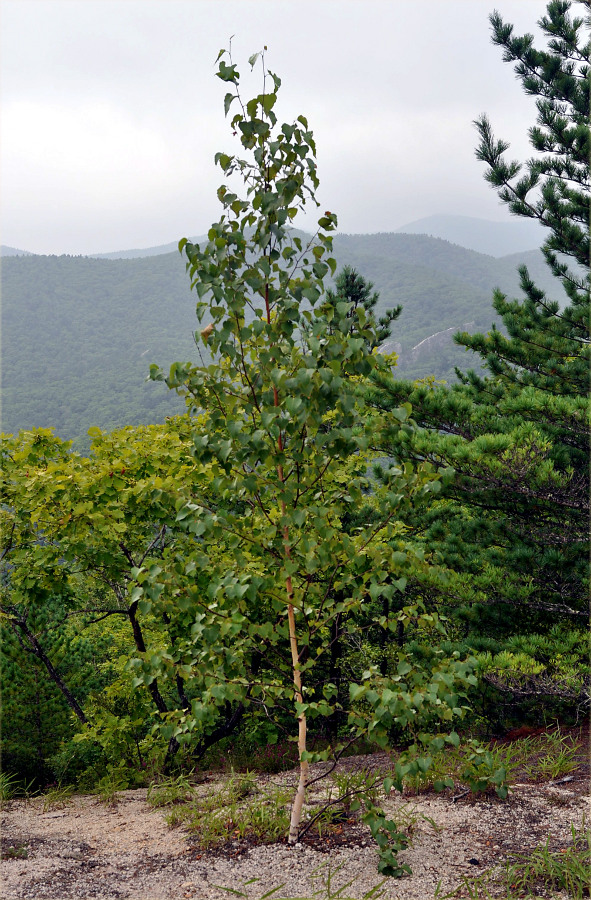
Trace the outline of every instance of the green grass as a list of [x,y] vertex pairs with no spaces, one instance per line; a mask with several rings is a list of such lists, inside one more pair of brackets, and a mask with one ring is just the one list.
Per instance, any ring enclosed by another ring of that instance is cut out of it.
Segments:
[[46,813],[55,809],[63,809],[72,802],[75,789],[73,785],[67,785],[63,786],[59,785],[51,789],[43,795],[43,812]]
[[566,776],[575,770],[578,764],[576,759],[577,748],[558,728],[541,737],[527,739],[521,743],[529,756],[537,757],[532,764],[524,763],[524,769],[527,777],[533,779],[539,778],[553,780]]
[[0,772],[0,809],[4,808],[7,803],[18,797],[24,797],[28,798],[35,793],[32,787],[35,780],[31,780],[29,783],[24,782],[15,775],[11,775],[5,772]]
[[550,900],[560,895],[565,895],[571,900],[584,900],[591,895],[591,833],[584,821],[580,830],[571,825],[572,844],[565,849],[557,851],[549,849],[549,840],[526,855],[518,855],[509,860],[502,871],[488,870],[476,878],[463,878],[462,883],[448,893],[442,894],[438,885],[434,900],[450,900],[461,897],[470,900],[491,900],[502,896],[506,900],[527,900],[531,898],[544,898]]
[[186,775],[180,775],[174,779],[172,777],[163,779],[158,782],[154,782],[149,786],[147,794],[147,803],[156,808],[164,807],[180,803],[185,803],[193,798],[194,788]]
[[[231,840],[253,839],[260,843],[272,843],[286,836],[289,826],[289,807],[293,790],[268,784],[264,789],[257,788],[256,780],[251,773],[241,774],[232,773],[228,779],[216,790],[182,805],[175,805],[164,818],[171,827],[182,826],[197,839],[200,845],[205,849],[221,845]],[[169,801],[169,805],[178,803],[178,799]],[[171,795],[176,792],[168,790]]]
[[19,788],[19,782],[17,777],[4,772],[0,772],[0,808],[2,808],[12,799],[17,795]]
[[113,770],[101,778],[98,782],[95,791],[100,801],[108,806],[113,806],[117,805],[119,798],[118,793],[122,790],[126,790],[129,786],[128,778],[119,771]]
[[517,859],[507,865],[506,877],[507,883],[518,897],[525,891],[537,892],[541,890],[564,891],[571,900],[582,900],[591,894],[591,830],[585,829],[584,824],[580,830],[571,825],[572,842],[570,846],[562,851],[557,852],[549,850],[549,841],[543,846],[539,847],[532,853]]
[[[578,749],[576,744],[557,727],[542,735],[521,739],[508,743],[492,742],[485,748],[492,754],[492,769],[504,768],[506,772],[506,780],[509,785],[522,778],[531,781],[555,780],[570,774],[577,769],[579,764],[577,760]],[[407,789],[416,793],[432,789],[435,782],[451,776],[456,788],[465,784],[467,748],[461,746],[457,749],[450,747],[433,757],[433,766],[426,772],[419,771],[416,775],[406,777],[405,784]]]

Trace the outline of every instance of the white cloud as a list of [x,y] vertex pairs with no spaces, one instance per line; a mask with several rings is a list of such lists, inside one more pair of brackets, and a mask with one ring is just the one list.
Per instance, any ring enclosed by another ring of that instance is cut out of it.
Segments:
[[246,57],[267,42],[267,65],[283,78],[278,114],[289,120],[303,112],[308,118],[317,140],[322,201],[338,212],[345,230],[384,230],[429,213],[443,211],[495,217],[501,216],[495,194],[483,181],[483,168],[473,157],[477,137],[470,121],[486,110],[498,135],[511,140],[516,158],[530,156],[525,134],[536,116],[532,100],[524,96],[510,66],[502,62],[500,49],[491,45],[487,15],[494,6],[523,34],[545,10],[545,0],[414,0],[297,0],[103,0],[3,0],[2,55],[3,127],[2,138],[2,241],[13,245],[44,252],[92,252],[168,242],[180,233],[204,231],[219,212],[214,193],[222,177],[212,164],[215,151],[235,152],[221,106],[225,88],[214,76],[214,57],[231,36],[246,98],[259,89],[259,74],[249,72]]
[[3,114],[5,135],[3,152],[6,168],[19,167],[28,183],[40,183],[49,177],[67,179],[74,190],[83,188],[86,194],[100,200],[109,196],[112,191],[129,190],[140,184],[142,180],[166,169],[168,150],[165,136],[157,131],[139,126],[115,108],[104,102],[65,106],[29,101],[24,101],[7,106]]

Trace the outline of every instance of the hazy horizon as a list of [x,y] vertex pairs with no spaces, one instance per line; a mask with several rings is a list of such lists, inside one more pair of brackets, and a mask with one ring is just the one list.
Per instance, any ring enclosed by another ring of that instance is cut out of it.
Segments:
[[[535,23],[545,11],[545,0],[417,0],[411,5],[402,0],[318,0],[314,3],[290,0],[125,0],[88,0],[83,4],[65,0],[2,0],[1,71],[3,138],[0,148],[2,195],[0,237],[2,244],[36,253],[94,254],[157,246],[183,235],[204,233],[220,214],[215,190],[224,178],[212,161],[215,151],[241,152],[222,113],[225,87],[215,76],[215,57],[230,39],[245,98],[260,90],[260,71],[250,72],[247,56],[267,44],[266,65],[283,79],[277,110],[281,122],[305,114],[316,137],[320,183],[319,202],[339,215],[339,233],[378,234],[433,214],[463,215],[495,221],[514,221],[484,178],[485,167],[475,159],[476,132],[472,121],[486,111],[496,135],[511,142],[510,159],[531,156],[526,131],[535,120],[535,101],[524,94],[511,64],[503,63],[501,49],[491,43],[488,16],[495,7],[519,34],[532,31],[542,41]],[[315,229],[312,211],[295,223],[304,230]]]
[[[509,220],[490,220],[467,216],[438,214],[406,223],[390,232],[349,232],[337,231],[334,237],[365,237],[387,233],[404,233],[405,228],[410,229],[405,233],[424,234],[429,234],[429,231],[417,230],[416,225],[426,226],[433,220],[432,228],[442,219],[449,220],[449,225],[457,220],[458,226],[470,222],[475,225],[492,226],[515,226],[512,232],[520,232],[524,238],[519,250],[536,249],[541,245],[544,232],[541,226],[534,220],[525,220],[514,217]],[[162,248],[176,249],[176,245],[181,238],[176,238],[161,244],[139,247],[120,247],[115,250],[107,251],[99,251],[82,254],[72,254],[65,250],[61,253],[51,254],[35,254],[26,247],[16,247],[4,244],[0,245],[1,251],[11,251],[2,255],[13,255],[12,251],[16,251],[15,255],[19,254],[30,255],[68,255],[92,257],[106,257],[121,253],[134,254],[147,254],[151,251],[170,252]],[[442,239],[458,243],[463,246],[468,246],[467,242],[455,241],[449,236]],[[194,233],[181,236],[193,239],[201,236]],[[483,249],[476,252],[487,252]]]

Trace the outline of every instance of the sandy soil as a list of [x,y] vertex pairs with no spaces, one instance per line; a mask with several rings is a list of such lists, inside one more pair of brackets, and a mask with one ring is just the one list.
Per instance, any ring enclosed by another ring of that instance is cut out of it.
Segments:
[[[347,882],[352,882],[339,897],[359,898],[380,882],[375,845],[362,826],[356,826],[340,841],[314,842],[289,848],[284,843],[264,846],[227,845],[222,851],[204,851],[181,829],[170,829],[164,821],[165,810],[153,810],[146,802],[146,790],[122,791],[115,806],[102,805],[95,796],[76,796],[66,807],[43,812],[43,798],[10,802],[1,813],[3,858],[0,864],[1,895],[4,900],[50,898],[57,900],[120,898],[124,900],[218,900],[232,896],[227,888],[257,900],[267,891],[283,885],[273,897],[329,897]],[[582,765],[571,780],[553,784],[515,784],[506,802],[493,796],[475,799],[469,795],[455,800],[450,795],[393,796],[383,806],[396,819],[396,810],[415,819],[411,846],[401,854],[401,861],[411,864],[413,875],[384,881],[382,897],[392,900],[430,900],[439,885],[442,894],[461,884],[463,876],[473,876],[501,863],[516,852],[525,853],[547,840],[556,851],[571,843],[571,823],[578,827],[590,818],[588,766]],[[352,758],[343,762],[349,767],[381,767],[384,756]],[[199,790],[214,788],[213,782]],[[289,773],[276,779],[289,780]]]

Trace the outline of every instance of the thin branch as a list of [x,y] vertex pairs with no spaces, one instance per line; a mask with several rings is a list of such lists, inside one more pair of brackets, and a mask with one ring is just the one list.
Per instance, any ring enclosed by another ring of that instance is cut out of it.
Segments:
[[135,567],[135,562],[132,555],[130,550],[121,542],[119,545],[119,547],[124,556],[133,568]]
[[142,556],[139,563],[139,567],[141,567],[146,558],[151,551],[157,544],[159,540],[163,539],[166,529],[166,525],[162,525],[162,526],[158,533],[148,547],[145,552]]
[[[112,615],[122,615],[126,617],[128,616],[128,610],[110,610],[103,615],[98,618],[89,620],[86,624],[89,625],[95,624],[107,618]],[[87,612],[85,611],[79,611],[82,612]],[[78,612],[74,614],[79,614]]]
[[16,522],[13,522],[8,543],[5,549],[0,556],[0,562],[2,561],[12,548],[13,544],[13,537],[16,526]]

